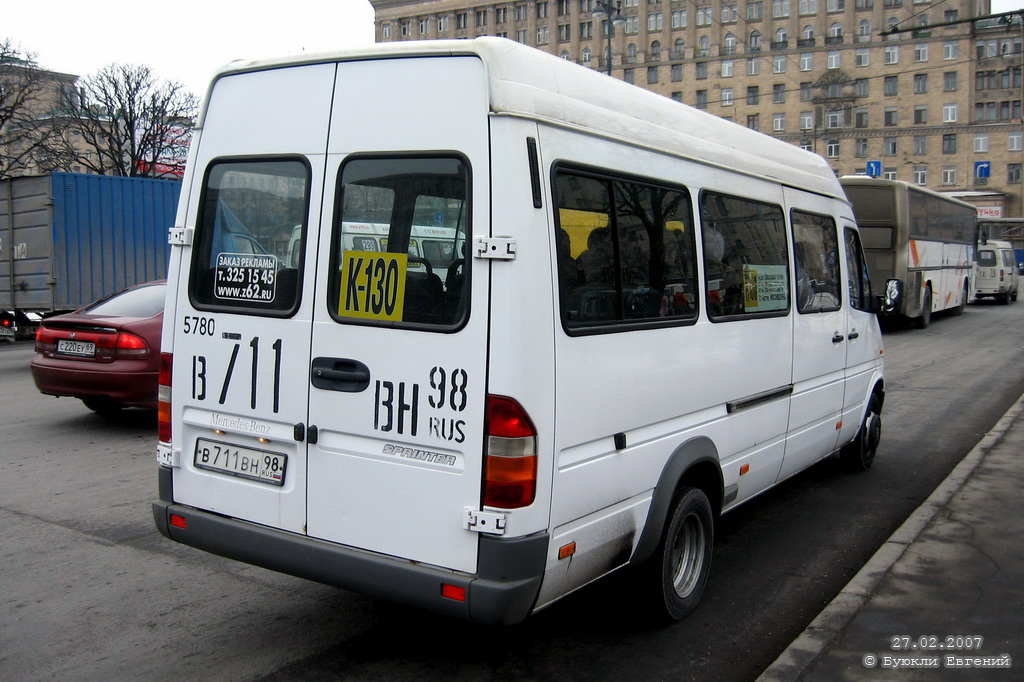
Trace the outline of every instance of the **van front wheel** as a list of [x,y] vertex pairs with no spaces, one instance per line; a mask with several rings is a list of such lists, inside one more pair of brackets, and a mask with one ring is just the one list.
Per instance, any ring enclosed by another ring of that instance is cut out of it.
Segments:
[[876,394],[871,396],[864,420],[855,439],[840,450],[840,458],[843,465],[850,471],[866,471],[871,467],[881,438],[881,404]]
[[707,496],[699,488],[685,487],[677,492],[667,527],[658,550],[650,563],[651,573],[657,573],[649,578],[649,588],[657,587],[652,604],[656,614],[661,620],[674,621],[682,619],[695,609],[699,602],[710,570],[714,531],[713,514]]

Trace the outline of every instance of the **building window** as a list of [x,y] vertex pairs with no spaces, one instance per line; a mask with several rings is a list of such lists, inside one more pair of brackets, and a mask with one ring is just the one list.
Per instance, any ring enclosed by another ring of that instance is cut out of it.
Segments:
[[928,74],[924,73],[914,74],[914,94],[926,94],[928,89],[927,86]]
[[759,70],[760,58],[751,58],[747,60],[747,75],[759,75]]
[[923,125],[927,124],[927,105],[915,105],[914,110],[914,117],[913,121],[915,125]]
[[857,110],[854,115],[855,119],[855,128],[869,128],[869,112],[865,109]]
[[747,93],[746,97],[747,101],[747,104],[754,105],[759,104],[759,86],[747,86]]
[[547,25],[542,27],[538,27],[536,33],[537,38],[536,43],[538,45],[544,45],[549,42],[550,34],[550,29]]
[[989,134],[976,134],[974,140],[974,151],[977,153],[987,153],[989,150]]
[[811,71],[813,68],[813,53],[802,53],[800,56],[800,71]]
[[858,42],[870,42],[871,33],[870,22],[867,20],[862,20],[858,26]]
[[914,61],[919,63],[928,61],[928,44],[916,44],[914,48]]
[[893,45],[887,45],[884,49],[884,65],[893,65],[897,64],[899,60],[898,55],[899,46]]
[[588,21],[586,22],[580,22],[579,26],[580,40],[588,40],[593,38],[593,22]]
[[567,42],[571,40],[571,25],[567,24],[558,24],[558,38],[559,42]]
[[762,0],[753,1],[753,0],[747,3],[746,16],[747,21],[760,21],[763,17],[763,4]]
[[957,90],[958,86],[957,72],[945,72],[943,76],[943,88],[944,92],[953,92]]
[[779,104],[785,102],[786,88],[785,84],[773,84],[773,103]]
[[957,43],[954,41],[946,41],[943,46],[943,60],[953,60],[957,59],[959,55],[959,51]]
[[723,60],[721,63],[721,77],[725,78],[729,78],[733,76],[733,67],[734,65],[732,60]]
[[647,85],[653,85],[659,83],[659,67],[655,66],[651,66],[647,68]]
[[949,155],[956,154],[957,146],[957,134],[944,134],[942,138],[942,154]]
[[733,106],[734,101],[732,88],[722,88],[721,93],[721,106],[726,107]]
[[865,67],[869,65],[869,50],[866,48],[857,48],[855,56],[855,67]]
[[943,123],[953,123],[957,122],[957,103],[951,103],[943,105]]
[[659,12],[659,13],[648,14],[648,31],[661,31],[663,28],[663,14]]
[[683,80],[683,73],[682,64],[677,63],[671,65],[671,80],[674,82],[679,82]]
[[798,0],[798,10],[800,15],[808,15],[817,13],[817,0]]
[[868,138],[856,138],[855,143],[855,156],[859,158],[864,158],[868,156],[869,148]]
[[800,82],[800,101],[811,101],[813,98],[813,83],[809,82]]
[[867,78],[855,79],[854,86],[856,97],[869,97],[869,82]]
[[683,103],[682,91],[673,91],[671,94],[671,99],[676,102]]
[[584,48],[582,52],[582,63],[585,65],[590,65],[592,60],[592,51],[588,48]]
[[456,30],[464,29],[468,29],[468,18],[469,16],[467,12],[460,12],[456,14]]
[[927,137],[923,135],[914,136],[913,146],[913,155],[925,155],[927,152]]
[[790,13],[790,0],[773,0],[772,5],[772,14],[774,18],[788,17]]
[[1007,151],[1024,151],[1024,133],[1020,132],[1010,132],[1007,137]]
[[785,132],[785,113],[777,113],[773,115],[773,132]]
[[695,104],[696,108],[701,109],[707,109],[708,103],[708,99],[707,90],[696,90],[696,99]]
[[703,80],[708,78],[708,62],[698,62],[695,66],[695,76],[697,80]]
[[838,51],[830,51],[827,56],[827,69],[837,69],[841,68],[841,53]]
[[895,156],[897,153],[897,138],[893,137],[886,137],[883,141],[883,156]]
[[799,126],[801,130],[810,130],[814,128],[813,121],[813,112],[808,111],[800,112]]
[[927,171],[925,166],[915,166],[913,169],[913,183],[920,186],[925,186],[927,181]]
[[843,127],[844,119],[843,110],[831,111],[826,112],[826,128],[831,129]]
[[1021,172],[1022,164],[1018,163],[1010,163],[1007,167],[1007,184],[1021,184]]
[[624,69],[624,73],[623,80],[630,84],[635,84],[635,69],[631,68],[626,68],[628,69]]
[[687,18],[688,13],[686,9],[682,10],[673,11],[671,17],[671,24],[672,28],[684,28],[687,26],[688,16]]
[[895,107],[885,107],[883,114],[883,125],[887,127],[895,127],[898,123],[898,109]]
[[942,184],[947,186],[956,185],[956,168],[947,166],[942,169]]
[[549,2],[536,2],[536,18],[547,18],[549,14],[548,8]]
[[773,73],[778,74],[785,73],[786,69],[786,57],[783,55],[775,55],[773,58]]
[[747,128],[754,130],[759,130],[759,114],[751,114],[747,116]]
[[884,77],[884,89],[883,91],[885,96],[894,96],[898,95],[898,76],[894,75]]
[[380,26],[381,35],[382,39],[391,39],[391,23],[382,23]]
[[840,152],[840,144],[838,140],[827,140],[826,145],[826,156],[829,158],[839,158]]
[[508,22],[508,7],[499,7],[495,9],[495,24],[504,24]]

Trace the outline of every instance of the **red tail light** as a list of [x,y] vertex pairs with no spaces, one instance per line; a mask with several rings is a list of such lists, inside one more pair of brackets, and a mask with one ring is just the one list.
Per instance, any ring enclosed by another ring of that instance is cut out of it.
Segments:
[[161,353],[160,360],[158,394],[158,432],[160,442],[170,444],[172,439],[171,424],[171,386],[172,364],[172,353]]
[[504,508],[521,508],[533,503],[536,492],[537,468],[537,432],[527,413],[518,402],[509,397],[489,395],[487,399],[487,448],[485,460],[485,476],[483,502],[485,506]]
[[56,347],[56,335],[46,327],[40,326],[36,332],[35,351],[39,353],[51,353],[55,351]]
[[150,350],[148,344],[142,337],[126,332],[119,332],[116,342],[116,355],[121,358],[140,358],[148,356]]

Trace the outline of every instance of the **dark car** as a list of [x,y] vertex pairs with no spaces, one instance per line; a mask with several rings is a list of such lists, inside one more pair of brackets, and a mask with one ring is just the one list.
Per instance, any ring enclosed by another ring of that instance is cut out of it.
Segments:
[[161,280],[129,288],[70,313],[45,319],[37,332],[34,358],[30,367],[36,385],[43,394],[81,398],[88,408],[101,413],[115,411],[128,406],[155,408],[157,403],[161,329],[166,285]]

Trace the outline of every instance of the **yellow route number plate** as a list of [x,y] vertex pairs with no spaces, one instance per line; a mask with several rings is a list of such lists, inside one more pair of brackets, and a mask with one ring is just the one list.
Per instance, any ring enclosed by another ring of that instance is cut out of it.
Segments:
[[403,313],[407,263],[407,254],[398,253],[347,251],[343,256],[341,289],[338,312],[339,316],[391,321],[401,321]]

